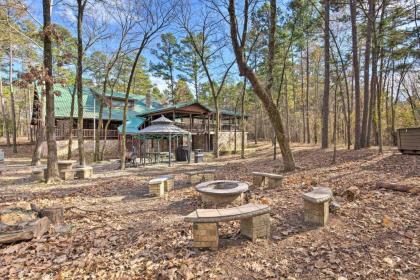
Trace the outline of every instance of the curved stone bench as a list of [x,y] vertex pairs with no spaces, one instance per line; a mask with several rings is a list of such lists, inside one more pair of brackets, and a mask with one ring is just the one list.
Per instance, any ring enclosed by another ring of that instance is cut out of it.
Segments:
[[312,191],[304,194],[302,196],[304,203],[304,221],[308,223],[323,226],[328,222],[329,214],[329,203],[333,197],[333,193],[329,188],[325,187],[314,187]]
[[215,179],[215,176],[216,170],[208,169],[206,170],[190,171],[185,173],[189,176],[189,178],[190,184],[193,185],[206,181],[211,181]]
[[262,187],[268,187],[270,188],[281,187],[283,178],[284,178],[282,175],[278,174],[259,172],[252,172],[253,178],[253,187],[259,188]]
[[270,231],[270,218],[269,216],[270,210],[269,206],[249,203],[245,205],[231,208],[217,209],[198,209],[192,212],[188,215],[184,217],[185,222],[193,222],[193,247],[200,248],[218,248],[219,237],[218,234],[218,223],[236,220],[240,220],[241,233],[249,238],[253,241],[261,237],[268,238]]

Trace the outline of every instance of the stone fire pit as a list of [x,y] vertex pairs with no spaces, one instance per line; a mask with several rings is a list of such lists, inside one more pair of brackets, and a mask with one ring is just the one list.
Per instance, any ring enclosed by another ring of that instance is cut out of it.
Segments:
[[235,202],[241,203],[243,198],[243,193],[247,191],[249,187],[247,183],[242,182],[238,181],[224,180],[217,180],[215,181],[209,181],[198,184],[195,188],[200,194],[203,202],[208,203],[216,205],[226,205]]

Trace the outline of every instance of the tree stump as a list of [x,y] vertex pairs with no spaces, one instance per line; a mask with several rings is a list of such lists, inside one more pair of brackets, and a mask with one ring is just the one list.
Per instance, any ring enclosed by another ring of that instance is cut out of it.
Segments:
[[357,199],[359,197],[360,193],[360,192],[359,188],[355,186],[352,186],[345,190],[345,192],[343,194],[345,198],[349,201],[353,201]]
[[40,211],[41,218],[42,217],[46,217],[50,220],[53,225],[62,225],[64,222],[64,211],[62,207],[54,207],[50,208],[45,208]]

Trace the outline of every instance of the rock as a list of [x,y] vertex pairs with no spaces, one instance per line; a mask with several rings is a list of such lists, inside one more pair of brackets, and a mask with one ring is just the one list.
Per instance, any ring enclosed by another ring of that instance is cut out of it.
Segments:
[[343,196],[349,201],[353,201],[359,197],[360,193],[359,187],[353,186],[351,187],[350,187],[344,191]]
[[339,280],[347,280],[347,278],[343,276],[340,276],[336,279]]
[[334,200],[330,203],[329,208],[330,212],[334,213],[338,211],[341,207],[341,205],[336,201]]
[[384,259],[383,257],[383,261],[387,264],[389,265],[387,266],[393,267],[395,266],[395,262],[390,258],[389,257],[385,257]]
[[38,214],[36,212],[19,208],[9,208],[0,212],[0,221],[5,224],[8,225],[15,225],[19,223],[26,222],[35,221],[33,220],[37,219]]
[[58,257],[53,260],[54,263],[60,264],[66,261],[67,260],[67,256],[66,255],[62,255]]

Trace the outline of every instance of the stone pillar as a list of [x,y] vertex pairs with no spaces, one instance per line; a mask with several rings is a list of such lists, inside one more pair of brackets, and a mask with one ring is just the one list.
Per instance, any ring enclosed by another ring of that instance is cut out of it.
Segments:
[[217,249],[218,247],[219,238],[218,233],[218,227],[217,223],[193,223],[193,247],[198,248],[208,248]]
[[149,189],[149,193],[154,194],[157,196],[162,197],[164,197],[165,193],[164,180],[151,180],[149,183],[148,187]]
[[254,242],[257,238],[268,238],[270,234],[270,218],[269,213],[261,215],[245,219],[240,220],[241,233],[249,238]]

